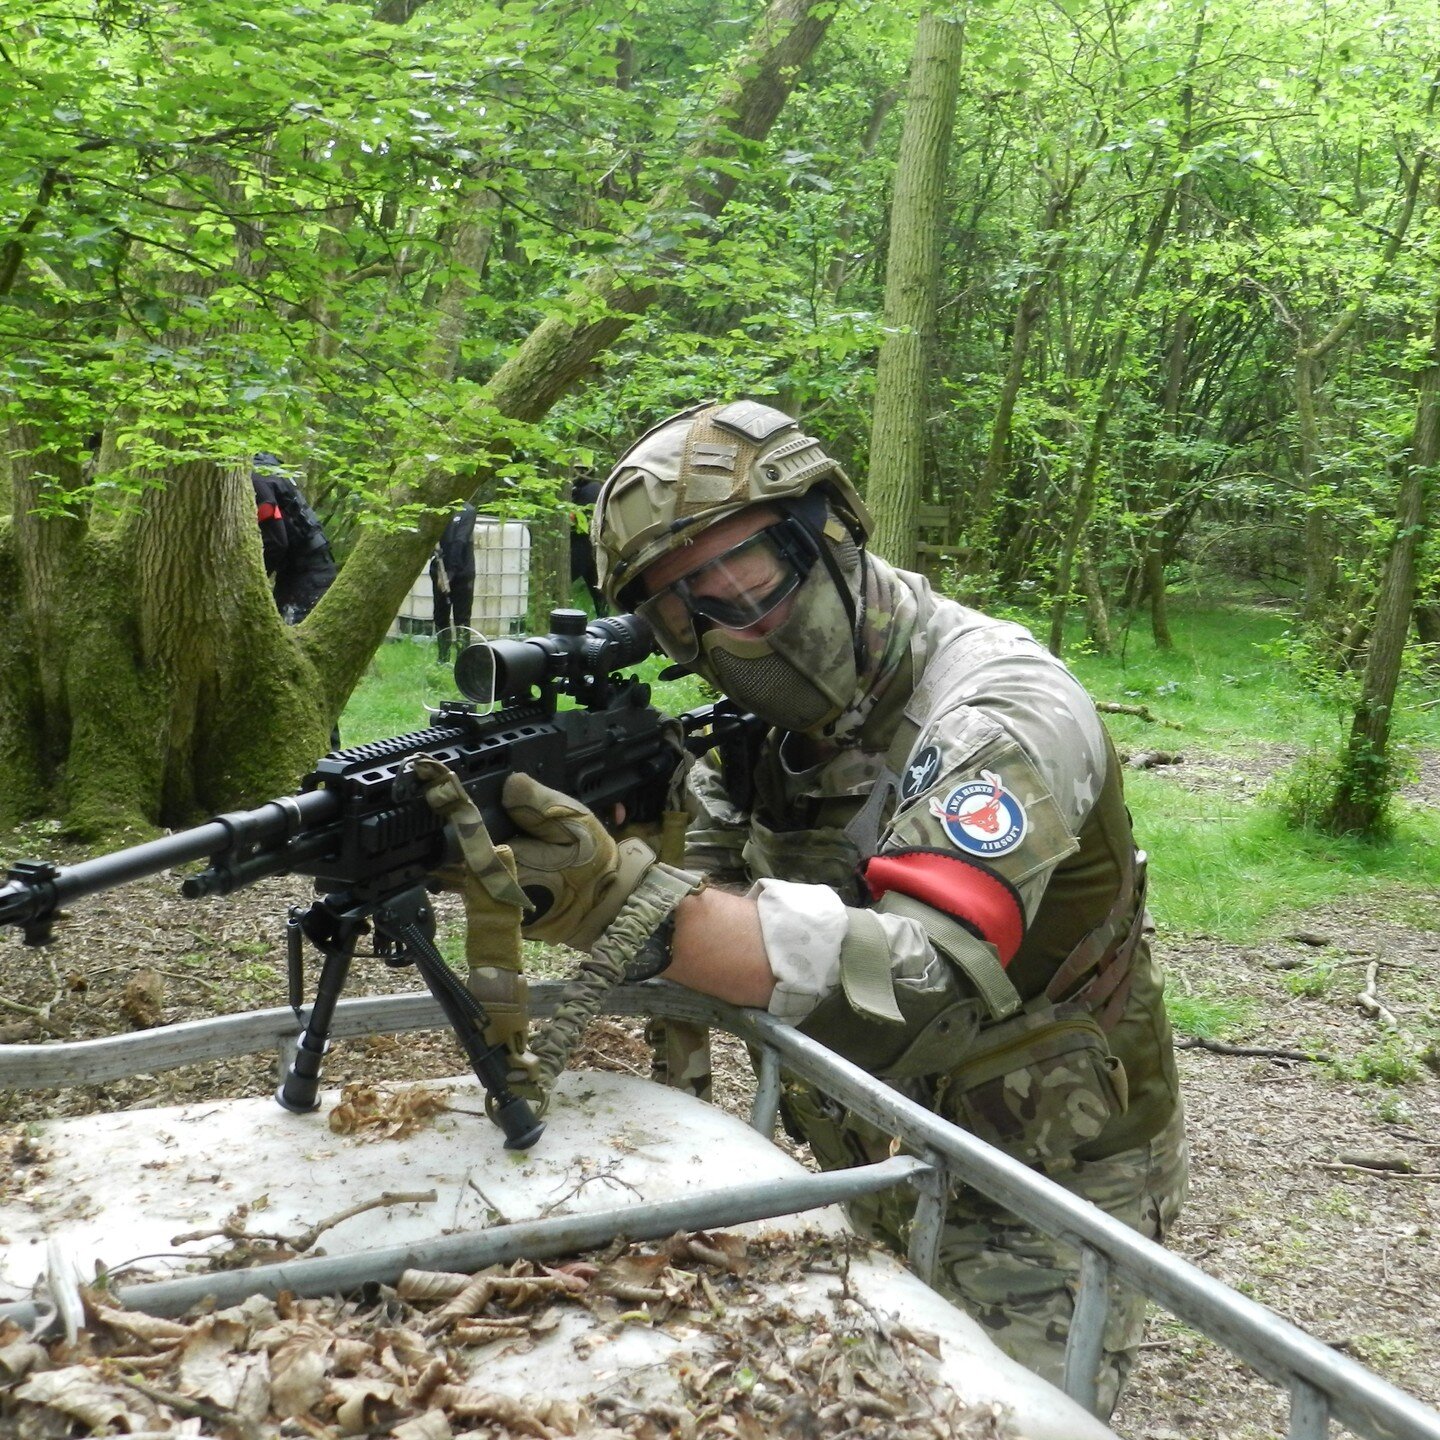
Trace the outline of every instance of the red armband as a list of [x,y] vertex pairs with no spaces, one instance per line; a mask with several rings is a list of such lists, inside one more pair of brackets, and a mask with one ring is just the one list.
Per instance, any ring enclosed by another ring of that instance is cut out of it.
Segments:
[[257,505],[257,522],[262,524],[268,521],[279,520],[283,519],[283,512],[277,504],[266,502]]
[[1021,898],[1013,886],[991,868],[951,851],[917,848],[896,850],[872,857],[862,869],[862,877],[875,901],[890,890],[914,898],[955,919],[976,936],[994,947],[1003,966],[1010,963],[1024,938],[1025,920]]

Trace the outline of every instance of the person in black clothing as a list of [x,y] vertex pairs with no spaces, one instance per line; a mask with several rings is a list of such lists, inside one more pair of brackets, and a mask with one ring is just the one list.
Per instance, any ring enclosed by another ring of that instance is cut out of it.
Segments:
[[472,613],[475,576],[473,537],[477,510],[468,501],[450,518],[430,562],[434,624],[439,643],[439,659],[443,663],[448,660],[453,632],[450,627],[458,629],[469,627]]
[[[588,530],[583,530],[572,520],[570,540],[570,565],[572,577],[584,580],[594,606],[594,613],[598,618],[609,614],[608,604],[598,582],[595,557]],[[573,517],[580,509],[591,510],[601,490],[601,482],[592,478],[578,478],[572,484],[571,497],[574,504]]]
[[277,607],[288,625],[299,623],[313,608],[337,576],[337,568],[324,530],[296,483],[285,474],[277,457],[264,452],[254,455],[251,475],[265,566]]

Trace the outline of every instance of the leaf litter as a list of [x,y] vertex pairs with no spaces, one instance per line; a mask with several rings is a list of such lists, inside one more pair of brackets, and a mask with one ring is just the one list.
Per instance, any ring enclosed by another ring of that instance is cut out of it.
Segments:
[[[939,1341],[879,1315],[849,1285],[850,1261],[867,1248],[852,1237],[813,1233],[755,1240],[724,1232],[701,1232],[646,1245],[617,1241],[605,1250],[548,1265],[522,1260],[469,1275],[408,1270],[391,1286],[372,1283],[346,1298],[252,1297],[238,1306],[166,1319],[123,1308],[101,1287],[83,1289],[85,1324],[74,1341],[35,1342],[10,1321],[0,1322],[0,1429],[17,1440],[47,1440],[81,1433],[223,1437],[227,1440],[387,1435],[402,1440],[586,1439],[591,1440],[852,1440],[1005,1440],[1016,1435],[1001,1406],[969,1405],[938,1377]],[[565,1310],[587,1311],[590,1325],[571,1341],[577,1363],[629,1326],[671,1336],[669,1401],[612,1376],[603,1392],[577,1398],[499,1393],[483,1385],[485,1361],[505,1351],[524,1353],[557,1329]],[[804,1276],[833,1278],[833,1318],[826,1329],[785,1299]]]

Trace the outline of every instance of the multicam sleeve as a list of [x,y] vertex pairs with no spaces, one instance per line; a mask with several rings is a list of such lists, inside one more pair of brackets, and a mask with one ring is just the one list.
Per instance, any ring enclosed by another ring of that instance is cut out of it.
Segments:
[[1012,1011],[1020,1000],[1005,972],[1058,864],[1077,849],[1076,835],[1104,779],[1106,744],[1093,704],[1067,672],[1031,642],[1018,644],[1007,626],[936,696],[902,779],[901,802],[877,854],[864,868],[874,905],[860,910],[831,903],[844,928],[824,920],[803,886],[759,891],[762,932],[778,981],[771,1011],[795,1023],[844,1030],[851,1057],[882,1064],[934,1018],[949,1014],[953,1042],[955,1005],[994,1019]]
[[744,886],[749,880],[743,850],[749,834],[749,819],[728,797],[718,765],[705,755],[692,767],[687,782],[687,798],[691,820],[686,832],[684,867],[717,882]]

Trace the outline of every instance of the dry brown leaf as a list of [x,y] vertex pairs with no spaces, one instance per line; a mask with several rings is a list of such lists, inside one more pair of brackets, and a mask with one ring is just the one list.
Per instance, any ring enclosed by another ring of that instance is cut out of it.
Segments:
[[391,1434],[394,1440],[452,1440],[453,1432],[445,1413],[438,1409],[430,1409],[393,1427]]
[[375,1346],[369,1341],[356,1337],[345,1336],[336,1339],[332,1349],[333,1367],[340,1374],[352,1375],[357,1373],[369,1362],[375,1358]]
[[325,1393],[327,1364],[331,1342],[316,1335],[313,1329],[307,1326],[298,1328],[270,1353],[271,1408],[282,1419],[307,1415],[314,1409]]
[[488,1319],[460,1318],[452,1327],[449,1338],[455,1343],[461,1345],[482,1345],[498,1339],[525,1338],[530,1334],[530,1328],[524,1321]]
[[16,1339],[0,1347],[0,1382],[13,1384],[38,1366],[43,1366],[48,1360],[47,1354],[43,1347],[27,1339]]
[[403,1271],[396,1283],[396,1291],[400,1298],[414,1302],[448,1300],[465,1289],[475,1277],[459,1273],[424,1271],[409,1269]]
[[336,1422],[342,1434],[359,1434],[389,1427],[401,1414],[405,1406],[403,1390],[393,1382],[371,1377],[355,1379],[336,1379],[331,1384],[330,1397],[336,1404]]
[[77,1420],[92,1430],[119,1427],[129,1432],[152,1427],[151,1417],[134,1407],[133,1393],[101,1377],[83,1364],[35,1373],[14,1391],[16,1398]]
[[573,1435],[584,1417],[583,1408],[566,1402],[540,1402],[519,1401],[473,1387],[451,1385],[439,1387],[432,1396],[432,1404],[442,1407],[454,1418],[484,1421],[504,1426],[518,1435],[535,1437],[539,1440],[552,1440],[556,1434]]
[[328,1124],[333,1133],[356,1134],[371,1132],[367,1138],[405,1138],[423,1128],[437,1115],[448,1110],[449,1091],[425,1086],[412,1086],[394,1091],[383,1091],[372,1085],[352,1083],[342,1087],[340,1100],[331,1112]]
[[480,1312],[490,1300],[499,1281],[498,1277],[482,1275],[470,1280],[464,1288],[453,1295],[442,1305],[431,1314],[425,1328],[427,1333],[432,1334],[459,1318],[474,1316]]
[[436,1357],[424,1370],[409,1388],[410,1399],[414,1405],[428,1405],[432,1394],[440,1385],[453,1379],[448,1360]]
[[[393,1345],[389,1339],[379,1341],[377,1345],[375,1363],[380,1372],[405,1385],[413,1384],[417,1376],[424,1372],[434,1357],[434,1350],[424,1343],[422,1338],[407,1330],[403,1336],[396,1336]],[[420,1339],[422,1343],[418,1346],[413,1343],[413,1339]]]
[[93,1318],[111,1329],[133,1337],[152,1346],[172,1346],[190,1336],[190,1327],[175,1321],[145,1313],[102,1304],[94,1301],[92,1292],[90,1307]]

